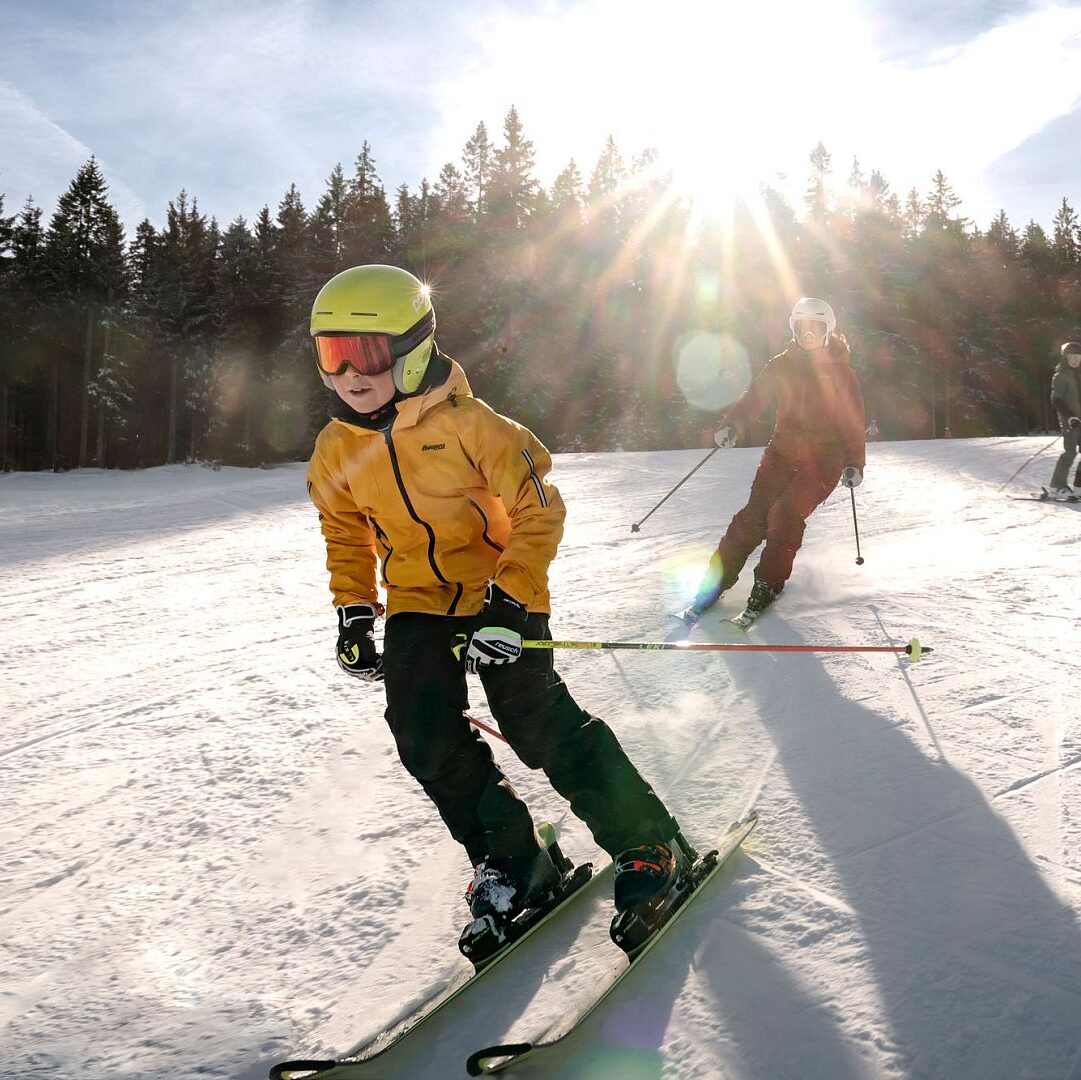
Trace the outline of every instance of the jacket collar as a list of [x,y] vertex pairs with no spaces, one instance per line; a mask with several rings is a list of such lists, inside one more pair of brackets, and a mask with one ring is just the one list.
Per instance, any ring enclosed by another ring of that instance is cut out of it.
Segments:
[[347,425],[371,431],[385,431],[393,425],[400,427],[414,427],[426,412],[445,401],[455,402],[456,398],[473,396],[464,371],[456,361],[438,352],[433,356],[420,388],[411,395],[396,394],[392,400],[375,414],[359,414],[334,394],[330,410],[331,418]]

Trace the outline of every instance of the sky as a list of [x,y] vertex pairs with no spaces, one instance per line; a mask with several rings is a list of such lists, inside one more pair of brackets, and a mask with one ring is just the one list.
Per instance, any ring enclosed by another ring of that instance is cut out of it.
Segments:
[[810,151],[821,140],[831,154],[835,182],[842,185],[856,156],[865,174],[879,169],[902,200],[912,186],[925,193],[939,168],[963,200],[959,211],[984,228],[1001,207],[1019,228],[1032,218],[1048,227],[1064,196],[1081,207],[1081,3],[823,0],[811,9],[796,0],[772,0],[740,6],[708,0],[518,0],[511,2],[410,0],[180,0],[165,6],[126,0],[0,0],[0,188],[10,215],[30,196],[49,214],[81,164],[95,154],[129,234],[144,216],[158,225],[181,188],[223,224],[277,205],[293,181],[311,209],[336,163],[349,174],[366,139],[387,192],[436,178],[444,162],[461,163],[462,149],[481,121],[497,144],[512,105],[535,147],[538,179],[547,186],[572,158],[587,178],[610,134],[628,160],[656,148],[680,186],[707,209],[767,180],[797,202],[807,184]]
[[[1081,504],[1046,504],[1026,497],[1048,478],[1062,442],[1039,437],[870,442],[864,483],[855,492],[863,565],[856,565],[851,495],[839,487],[812,516],[786,590],[745,636],[727,623],[751,590],[753,558],[734,589],[690,632],[668,615],[688,603],[724,524],[745,499],[762,452],[754,447],[721,450],[633,534],[629,528],[702,459],[702,450],[555,455],[552,474],[569,512],[550,575],[555,639],[659,641],[688,635],[697,643],[901,648],[914,636],[933,650],[914,664],[894,653],[561,650],[554,662],[577,702],[606,721],[698,848],[753,805],[761,819],[743,849],[568,1043],[507,1076],[567,1080],[1076,1080],[1081,1074],[1081,720],[1076,693],[1081,590],[1075,589]],[[473,868],[393,749],[383,688],[344,676],[333,659],[336,628],[317,516],[307,497],[303,462],[266,469],[184,467],[0,474],[0,1080],[265,1080],[274,1060],[343,1055],[464,964],[454,943],[469,917],[463,896]],[[487,1045],[533,1037],[592,990],[619,957],[606,932],[613,910],[610,871],[561,916],[374,1067],[338,1080],[464,1080],[466,1056]],[[545,780],[488,734],[496,758],[538,819],[556,823],[567,857],[601,867],[608,858]],[[471,716],[494,725],[477,676],[467,676]]]

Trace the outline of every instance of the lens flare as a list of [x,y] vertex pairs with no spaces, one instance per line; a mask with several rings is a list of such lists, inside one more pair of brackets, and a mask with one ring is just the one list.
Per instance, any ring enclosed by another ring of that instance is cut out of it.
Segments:
[[675,596],[693,596],[706,572],[713,549],[699,545],[695,545],[673,554],[660,562],[659,567],[664,584]]
[[749,353],[743,344],[728,334],[699,331],[679,340],[675,350],[676,380],[681,392],[690,406],[706,411],[715,411],[737,399],[746,389],[751,377]]

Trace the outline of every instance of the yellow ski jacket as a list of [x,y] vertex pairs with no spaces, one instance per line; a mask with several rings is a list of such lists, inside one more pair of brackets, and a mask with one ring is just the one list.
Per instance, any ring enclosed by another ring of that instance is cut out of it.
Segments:
[[319,513],[334,604],[379,603],[376,580],[377,562],[381,565],[388,617],[400,611],[469,616],[480,611],[489,579],[531,611],[549,613],[548,568],[562,538],[565,506],[556,488],[544,479],[552,466],[549,452],[531,432],[472,396],[465,374],[457,363],[448,359],[449,375],[441,384],[396,403],[397,414],[384,430],[372,430],[335,418],[318,435],[308,470],[308,492]]

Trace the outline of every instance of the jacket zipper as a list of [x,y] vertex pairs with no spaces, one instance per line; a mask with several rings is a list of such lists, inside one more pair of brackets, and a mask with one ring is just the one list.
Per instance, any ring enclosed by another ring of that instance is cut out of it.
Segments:
[[[386,427],[383,431],[395,479],[410,517],[425,530],[428,538],[428,561],[437,579],[448,586],[452,584],[444,577],[435,560],[435,536],[431,526],[416,513],[405,486],[394,446],[390,427]],[[454,583],[455,595],[447,612],[448,616],[455,614],[463,589],[461,583]]]

